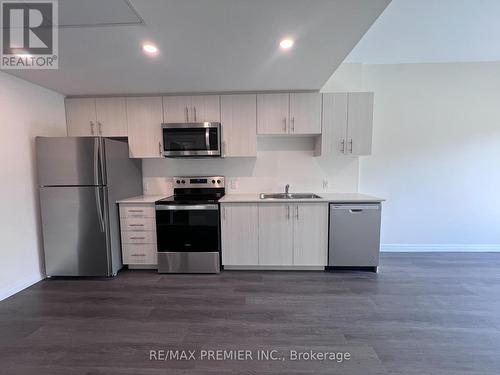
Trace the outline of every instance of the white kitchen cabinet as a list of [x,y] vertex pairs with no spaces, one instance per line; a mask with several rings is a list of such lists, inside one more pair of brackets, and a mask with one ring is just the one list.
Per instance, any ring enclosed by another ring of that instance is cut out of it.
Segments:
[[350,154],[359,156],[371,154],[372,146],[373,116],[373,107],[374,97],[373,93],[349,93],[348,108],[348,116],[347,139],[346,151]]
[[162,157],[162,140],[161,123],[163,122],[162,97],[139,97],[133,98],[131,97],[126,99],[126,107],[128,130],[128,134],[130,157],[135,158],[157,158]]
[[321,134],[321,93],[290,93],[290,119],[289,134]]
[[289,127],[289,93],[276,93],[274,94],[257,94],[257,134],[287,134]]
[[337,93],[323,94],[322,125],[322,135],[316,139],[316,144],[315,155],[335,155],[358,156],[367,155],[371,154],[373,119],[373,93],[365,92],[359,93]]
[[155,209],[153,203],[120,203],[119,206],[121,235],[122,255],[123,264],[131,266],[140,266],[150,268],[157,268],[157,247],[155,217]]
[[316,139],[316,146],[315,155],[334,155],[336,156],[345,155],[346,146],[348,115],[348,93],[333,93],[331,94],[323,94],[322,123],[322,135]]
[[163,102],[163,112],[164,110],[163,118],[165,123],[184,123],[189,122],[189,117],[192,106],[191,96],[165,96],[162,98]]
[[66,119],[68,136],[87,136],[98,135],[96,112],[95,99],[93,98],[65,98]]
[[221,122],[220,105],[220,95],[198,95],[196,96],[192,96],[192,118],[194,118],[194,122]]
[[69,136],[92,136],[123,137],[127,137],[127,126],[125,98],[68,98],[65,100],[66,112],[67,128]]
[[237,203],[239,204],[222,204],[221,209],[222,221],[221,219],[222,259],[222,264],[232,266],[255,265],[259,265],[258,222],[258,206],[255,204]]
[[292,204],[284,203],[267,203],[259,205],[259,265],[270,266],[327,266],[328,217],[328,203],[296,203]]
[[198,95],[196,96],[163,96],[164,123],[209,122],[220,122],[220,97],[217,95]]
[[293,221],[291,205],[278,203],[267,203],[259,205],[259,265],[270,266],[289,266],[293,265],[293,253],[292,249],[293,243]]
[[126,103],[125,98],[119,97],[112,98],[96,98],[95,106],[96,106],[97,129],[99,130],[99,135],[107,137],[125,137],[128,135],[127,130]]
[[327,265],[328,237],[328,202],[300,203],[267,203],[223,203],[221,215],[222,229],[222,253],[223,265],[230,266],[288,267],[292,266],[303,267],[323,267]]
[[321,93],[280,93],[276,94],[257,94],[257,124],[258,134],[311,134],[309,135],[321,134]]
[[256,95],[252,94],[248,95],[221,95],[221,113],[222,135],[223,139],[222,147],[223,157],[256,157],[257,153],[257,138],[256,99]]
[[294,221],[293,219],[293,264],[299,266],[323,266],[327,265],[328,240],[328,204],[324,203],[298,203],[293,206]]

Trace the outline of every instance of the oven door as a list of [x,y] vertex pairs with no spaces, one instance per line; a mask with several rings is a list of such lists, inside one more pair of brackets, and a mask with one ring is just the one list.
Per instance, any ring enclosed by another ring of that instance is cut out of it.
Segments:
[[193,252],[220,251],[220,232],[219,209],[218,204],[210,204],[206,205],[156,205],[157,240],[158,252]]
[[218,273],[220,269],[220,228],[219,207],[216,203],[206,205],[156,205],[158,264],[158,272],[163,273]]
[[162,124],[163,146],[163,156],[170,157],[208,156],[216,157],[221,156],[221,130],[220,123],[214,123],[206,122],[203,123]]

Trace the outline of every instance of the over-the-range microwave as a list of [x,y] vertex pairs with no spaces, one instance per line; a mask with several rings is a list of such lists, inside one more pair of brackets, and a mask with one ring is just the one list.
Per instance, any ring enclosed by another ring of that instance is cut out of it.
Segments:
[[217,122],[202,122],[200,123],[164,123],[161,125],[163,142],[163,157],[221,157],[221,124]]

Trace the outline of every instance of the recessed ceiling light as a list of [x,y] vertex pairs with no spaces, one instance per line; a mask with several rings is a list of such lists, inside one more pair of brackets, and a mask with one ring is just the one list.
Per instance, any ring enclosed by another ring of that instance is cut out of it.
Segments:
[[294,44],[294,40],[289,38],[285,38],[280,41],[280,47],[283,49],[290,49]]
[[158,47],[153,44],[150,43],[146,43],[142,45],[143,51],[151,55],[154,55],[158,53]]

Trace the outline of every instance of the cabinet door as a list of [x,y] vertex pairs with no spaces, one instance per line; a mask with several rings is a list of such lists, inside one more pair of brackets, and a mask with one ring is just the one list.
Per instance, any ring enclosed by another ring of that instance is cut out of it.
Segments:
[[256,134],[256,95],[223,95],[221,98],[221,116],[223,143],[222,148],[224,157],[254,157],[257,155]]
[[65,100],[66,114],[67,130],[68,136],[87,136],[98,135],[98,131],[97,127],[95,99],[93,98],[69,98]]
[[190,118],[191,114],[192,103],[191,96],[163,96],[163,110],[164,114],[163,117],[165,123],[182,123],[191,122],[195,119]]
[[96,107],[97,127],[100,135],[108,137],[127,137],[126,103],[125,98],[96,98],[95,103]]
[[321,93],[290,93],[290,123],[289,132],[292,134],[321,134]]
[[283,94],[257,94],[257,134],[281,134],[288,133],[289,125],[289,96],[288,92]]
[[190,115],[190,121],[199,122],[220,122],[221,118],[220,111],[220,97],[217,95],[202,95],[198,96],[192,96],[192,107]]
[[142,97],[138,98],[126,98],[128,134],[130,157],[135,158],[156,158],[161,157],[162,149],[162,141],[161,124],[163,120],[162,101],[162,97]]
[[348,108],[348,125],[346,150],[349,154],[357,156],[371,154],[372,144],[373,116],[373,102],[374,98],[373,93],[349,93]]
[[258,205],[254,204],[222,204],[221,234],[222,242],[222,265],[259,265],[258,242]]
[[292,249],[293,240],[292,205],[284,204],[265,203],[259,205],[259,265],[270,266],[288,266],[293,264],[293,247]]
[[332,93],[330,94],[323,94],[322,119],[322,133],[319,139],[319,146],[317,143],[316,156],[324,155],[344,155],[347,148],[347,142],[348,100],[348,93]]
[[328,230],[328,203],[301,203],[293,206],[294,227],[293,254],[293,264],[300,266],[327,266]]

